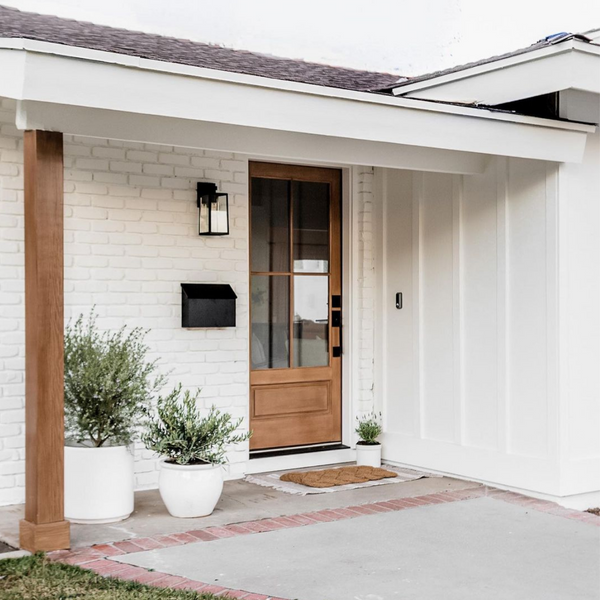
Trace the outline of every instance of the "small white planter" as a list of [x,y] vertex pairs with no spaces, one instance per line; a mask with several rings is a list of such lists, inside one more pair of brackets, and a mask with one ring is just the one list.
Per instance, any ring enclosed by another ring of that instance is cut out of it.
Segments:
[[369,466],[377,468],[381,466],[381,444],[365,444],[357,443],[356,447],[357,455],[357,466]]
[[198,465],[180,465],[167,462],[163,458],[159,475],[159,488],[160,494],[170,514],[175,517],[187,518],[207,516],[212,513],[221,495],[223,487],[223,470],[221,465],[202,464]]
[[65,518],[75,523],[107,523],[124,520],[130,516],[134,507],[134,461],[133,454],[127,446],[109,446],[97,448],[83,445],[66,445],[65,450],[65,495],[64,502]]

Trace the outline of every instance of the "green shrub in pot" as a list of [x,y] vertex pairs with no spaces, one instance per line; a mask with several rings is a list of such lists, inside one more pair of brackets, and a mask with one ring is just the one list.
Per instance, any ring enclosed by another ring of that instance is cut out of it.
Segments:
[[355,430],[360,439],[357,443],[357,465],[379,467],[381,466],[381,444],[377,439],[383,430],[381,422],[382,418],[381,413],[377,414],[374,411],[361,417],[357,417],[357,426]]
[[121,328],[115,332],[100,331],[97,326],[96,316],[93,310],[87,318],[82,315],[66,328],[64,347],[64,394],[66,443],[65,454],[65,516],[75,522],[109,522],[126,518],[133,510],[133,455],[130,447],[142,421],[166,378],[157,374],[157,363],[147,359],[148,346],[143,342],[148,332],[140,328]]
[[181,398],[181,384],[168,395],[159,399],[154,416],[148,422],[142,440],[146,447],[163,456],[159,478],[159,489],[166,507],[174,517],[196,517],[211,514],[221,494],[223,485],[222,465],[226,462],[226,452],[228,446],[246,441],[250,438],[251,432],[236,433],[243,419],[234,420],[229,413],[222,413],[213,405],[206,416],[202,416],[198,406],[200,390],[193,394],[186,390]]

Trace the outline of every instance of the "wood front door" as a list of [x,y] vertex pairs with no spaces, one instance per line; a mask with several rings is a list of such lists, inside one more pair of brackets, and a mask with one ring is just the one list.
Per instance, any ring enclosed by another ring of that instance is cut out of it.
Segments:
[[253,434],[250,444],[251,451],[341,441],[341,174],[339,170],[253,162],[250,166],[251,279],[250,424]]

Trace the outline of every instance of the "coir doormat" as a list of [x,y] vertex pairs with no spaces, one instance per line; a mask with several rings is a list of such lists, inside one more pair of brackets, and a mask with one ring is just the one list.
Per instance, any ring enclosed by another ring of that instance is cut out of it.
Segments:
[[349,466],[329,469],[308,471],[304,472],[293,472],[285,473],[280,476],[280,481],[290,482],[314,488],[326,488],[351,484],[358,484],[390,478],[398,477],[397,473],[385,469],[366,466]]
[[[381,479],[373,479],[360,483],[339,483],[326,487],[310,487],[292,480],[298,475],[303,475],[308,472],[296,471],[284,471],[246,476],[245,481],[265,487],[269,487],[287,493],[301,495],[329,493],[379,485],[393,484],[411,481],[426,477],[438,477],[440,476],[405,468],[395,467],[386,465],[384,470],[393,473],[394,477],[389,476]],[[309,473],[317,473],[324,471],[335,471],[340,469],[334,469],[330,467],[310,471]],[[356,468],[354,465],[340,468]]]

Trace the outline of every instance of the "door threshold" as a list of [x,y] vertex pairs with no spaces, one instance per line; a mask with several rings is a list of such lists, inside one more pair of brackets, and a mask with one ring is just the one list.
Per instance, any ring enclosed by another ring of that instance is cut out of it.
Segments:
[[259,458],[265,458],[298,454],[303,454],[317,452],[323,452],[337,450],[349,449],[349,447],[341,443],[330,443],[326,444],[322,444],[306,446],[302,446],[261,450],[250,451],[250,460],[255,460]]
[[354,462],[356,458],[356,451],[342,444],[337,444],[333,446],[317,446],[269,451],[269,453],[252,454],[247,464],[246,474],[254,474],[275,471],[298,469]]

